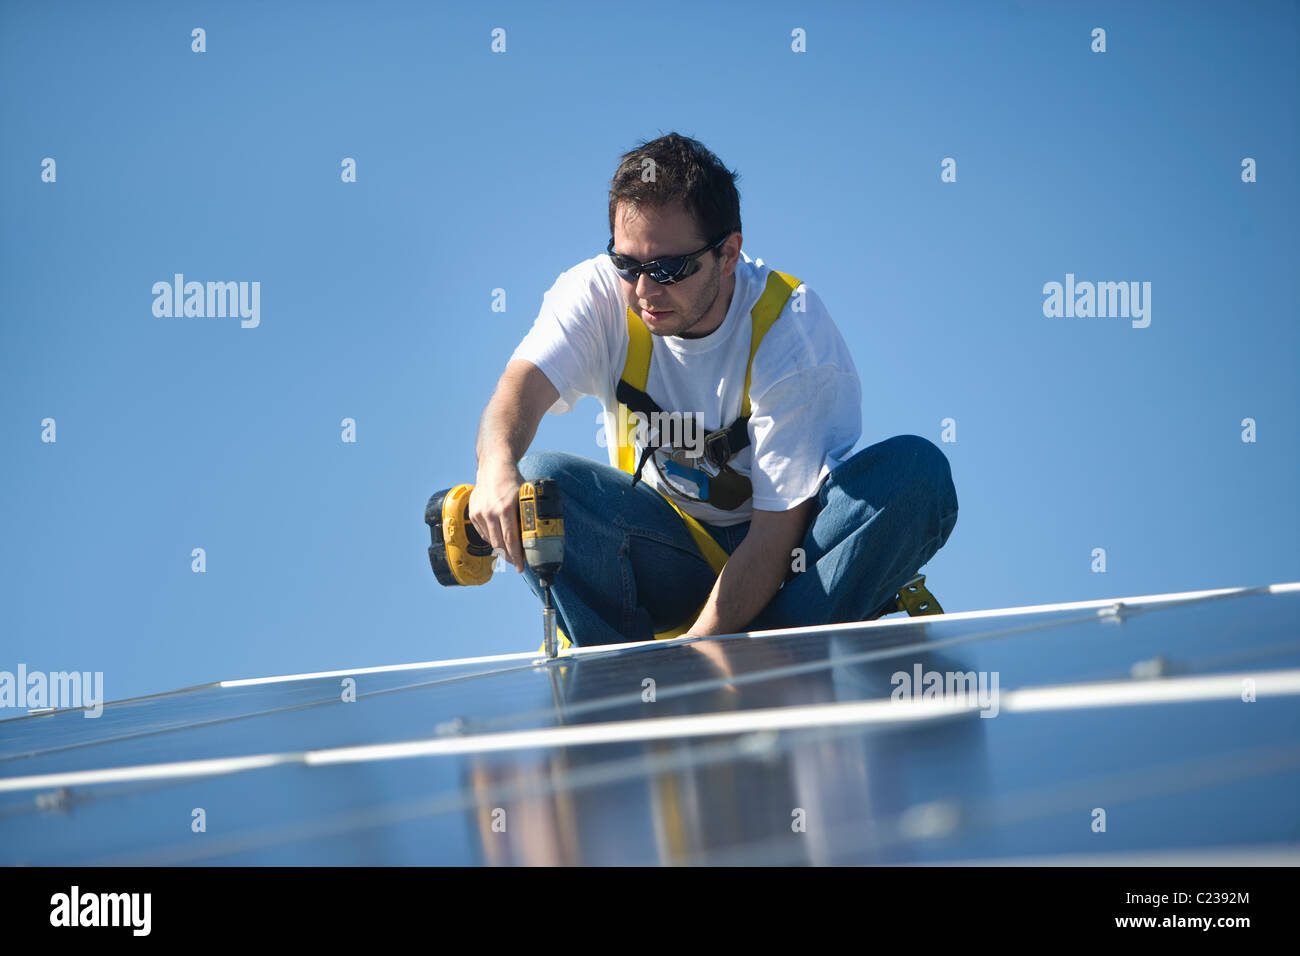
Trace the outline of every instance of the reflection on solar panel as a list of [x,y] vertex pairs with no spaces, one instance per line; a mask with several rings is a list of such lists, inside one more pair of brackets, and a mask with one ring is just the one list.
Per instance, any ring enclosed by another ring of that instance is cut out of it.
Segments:
[[108,704],[98,720],[65,710],[0,722],[0,864],[654,864],[842,864],[953,861],[1113,862],[1228,861],[1295,861],[1300,838],[1300,583],[758,633],[722,638],[581,649],[551,662],[531,654],[227,682]]

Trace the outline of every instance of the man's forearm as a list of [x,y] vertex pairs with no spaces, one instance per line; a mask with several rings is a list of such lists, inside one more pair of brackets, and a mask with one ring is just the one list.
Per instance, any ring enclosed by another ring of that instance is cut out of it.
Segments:
[[510,361],[481,417],[476,443],[477,474],[468,504],[469,518],[480,535],[522,573],[525,565],[518,520],[518,494],[522,478],[517,468],[532,441],[544,412],[558,397],[557,390],[537,367],[525,361]]
[[559,393],[542,372],[530,363],[517,360],[508,363],[482,415],[476,442],[476,455],[478,470],[514,470],[532,443],[545,410],[558,398]]
[[780,587],[789,568],[789,556],[785,552],[764,547],[761,539],[748,535],[736,549],[719,575],[704,607],[689,633],[698,636],[733,633],[741,630],[764,609]]
[[479,469],[495,467],[515,467],[528,449],[537,430],[524,415],[519,414],[517,404],[499,389],[489,402],[482,416],[476,442],[476,461]]

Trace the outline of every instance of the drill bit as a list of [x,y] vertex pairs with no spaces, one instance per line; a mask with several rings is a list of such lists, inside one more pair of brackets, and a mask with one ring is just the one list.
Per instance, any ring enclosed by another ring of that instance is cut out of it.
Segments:
[[558,643],[555,612],[551,598],[551,592],[549,584],[543,584],[544,607],[543,612],[544,638],[544,649],[548,659],[555,659],[558,655]]

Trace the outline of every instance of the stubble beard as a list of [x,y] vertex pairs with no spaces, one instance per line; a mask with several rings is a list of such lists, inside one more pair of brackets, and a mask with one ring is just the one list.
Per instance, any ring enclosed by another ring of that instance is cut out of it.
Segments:
[[701,323],[712,309],[718,298],[720,291],[720,262],[715,259],[706,284],[693,304],[699,307],[691,309],[694,316],[676,330],[670,333],[658,333],[664,336],[670,335],[679,336],[684,336]]

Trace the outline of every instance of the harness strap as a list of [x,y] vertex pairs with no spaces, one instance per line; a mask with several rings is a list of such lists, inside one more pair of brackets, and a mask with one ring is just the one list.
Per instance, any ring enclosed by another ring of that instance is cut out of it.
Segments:
[[[653,335],[630,306],[627,310],[628,347],[625,364],[616,389],[616,398],[619,403],[619,427],[624,431],[617,450],[618,468],[632,475],[634,486],[639,480],[644,466],[654,449],[648,444],[639,457],[635,453],[636,422],[630,413],[635,412],[647,417],[663,410],[646,392],[653,347]],[[751,312],[751,339],[746,370],[741,416],[706,442],[705,454],[716,467],[720,467],[749,445],[748,423],[751,411],[750,392],[753,360],[765,336],[777,319],[794,290],[802,283],[795,277],[773,270],[769,274],[764,290]],[[720,574],[729,556],[697,519],[687,513],[667,495],[659,493],[681,518],[701,554],[716,574]],[[679,627],[655,634],[656,639],[668,639],[686,632],[698,616],[698,611],[691,619]]]
[[743,395],[742,418],[748,419],[752,411],[749,398],[753,360],[763,339],[781,313],[788,299],[801,282],[792,276],[774,270],[769,275],[765,289],[751,313],[751,342]]
[[[635,454],[635,422],[628,412],[636,412],[646,417],[664,410],[646,393],[653,346],[653,336],[630,306],[626,314],[629,339],[625,364],[616,389],[616,398],[621,407],[620,414],[626,430],[618,450],[619,469],[634,475],[634,484],[638,482],[651,450],[648,445],[638,460]],[[748,426],[751,411],[750,393],[753,360],[764,338],[779,316],[792,293],[801,283],[799,279],[773,269],[769,274],[764,290],[751,312],[751,337],[742,402],[741,416],[724,429],[713,434],[713,440],[706,443],[705,454],[714,467],[720,467],[750,445]]]
[[626,396],[637,402],[636,393],[640,393],[650,405],[654,404],[645,391],[649,373],[653,337],[644,324],[629,307],[627,314],[627,324],[629,335],[628,349],[624,367],[616,393],[616,397],[620,403],[620,421],[625,429],[618,447],[618,468],[626,473],[635,474],[638,470],[635,461],[635,422],[627,411],[630,407],[624,399]]
[[[620,405],[620,424],[624,431],[616,450],[619,469],[634,476],[634,485],[653,447],[645,448],[638,463],[635,451],[635,423],[628,411],[635,411],[647,416],[664,410],[646,393],[653,343],[652,335],[630,306],[626,314],[629,339],[625,363],[615,396]],[[720,466],[749,445],[748,423],[751,413],[750,393],[753,360],[765,336],[781,313],[788,299],[801,282],[793,276],[773,270],[769,274],[764,291],[751,312],[751,338],[740,417],[729,426],[714,433],[714,447],[706,447],[706,453],[714,464]],[[701,554],[716,574],[721,573],[729,556],[696,519],[682,509],[669,496],[659,493],[681,518]],[[938,603],[924,586],[924,576],[918,574],[896,597],[893,603],[873,616],[905,610],[910,615],[943,613]],[[686,632],[704,608],[703,604],[688,621],[679,626],[653,635],[660,640],[674,638]],[[571,640],[557,629],[562,649],[571,646]]]

